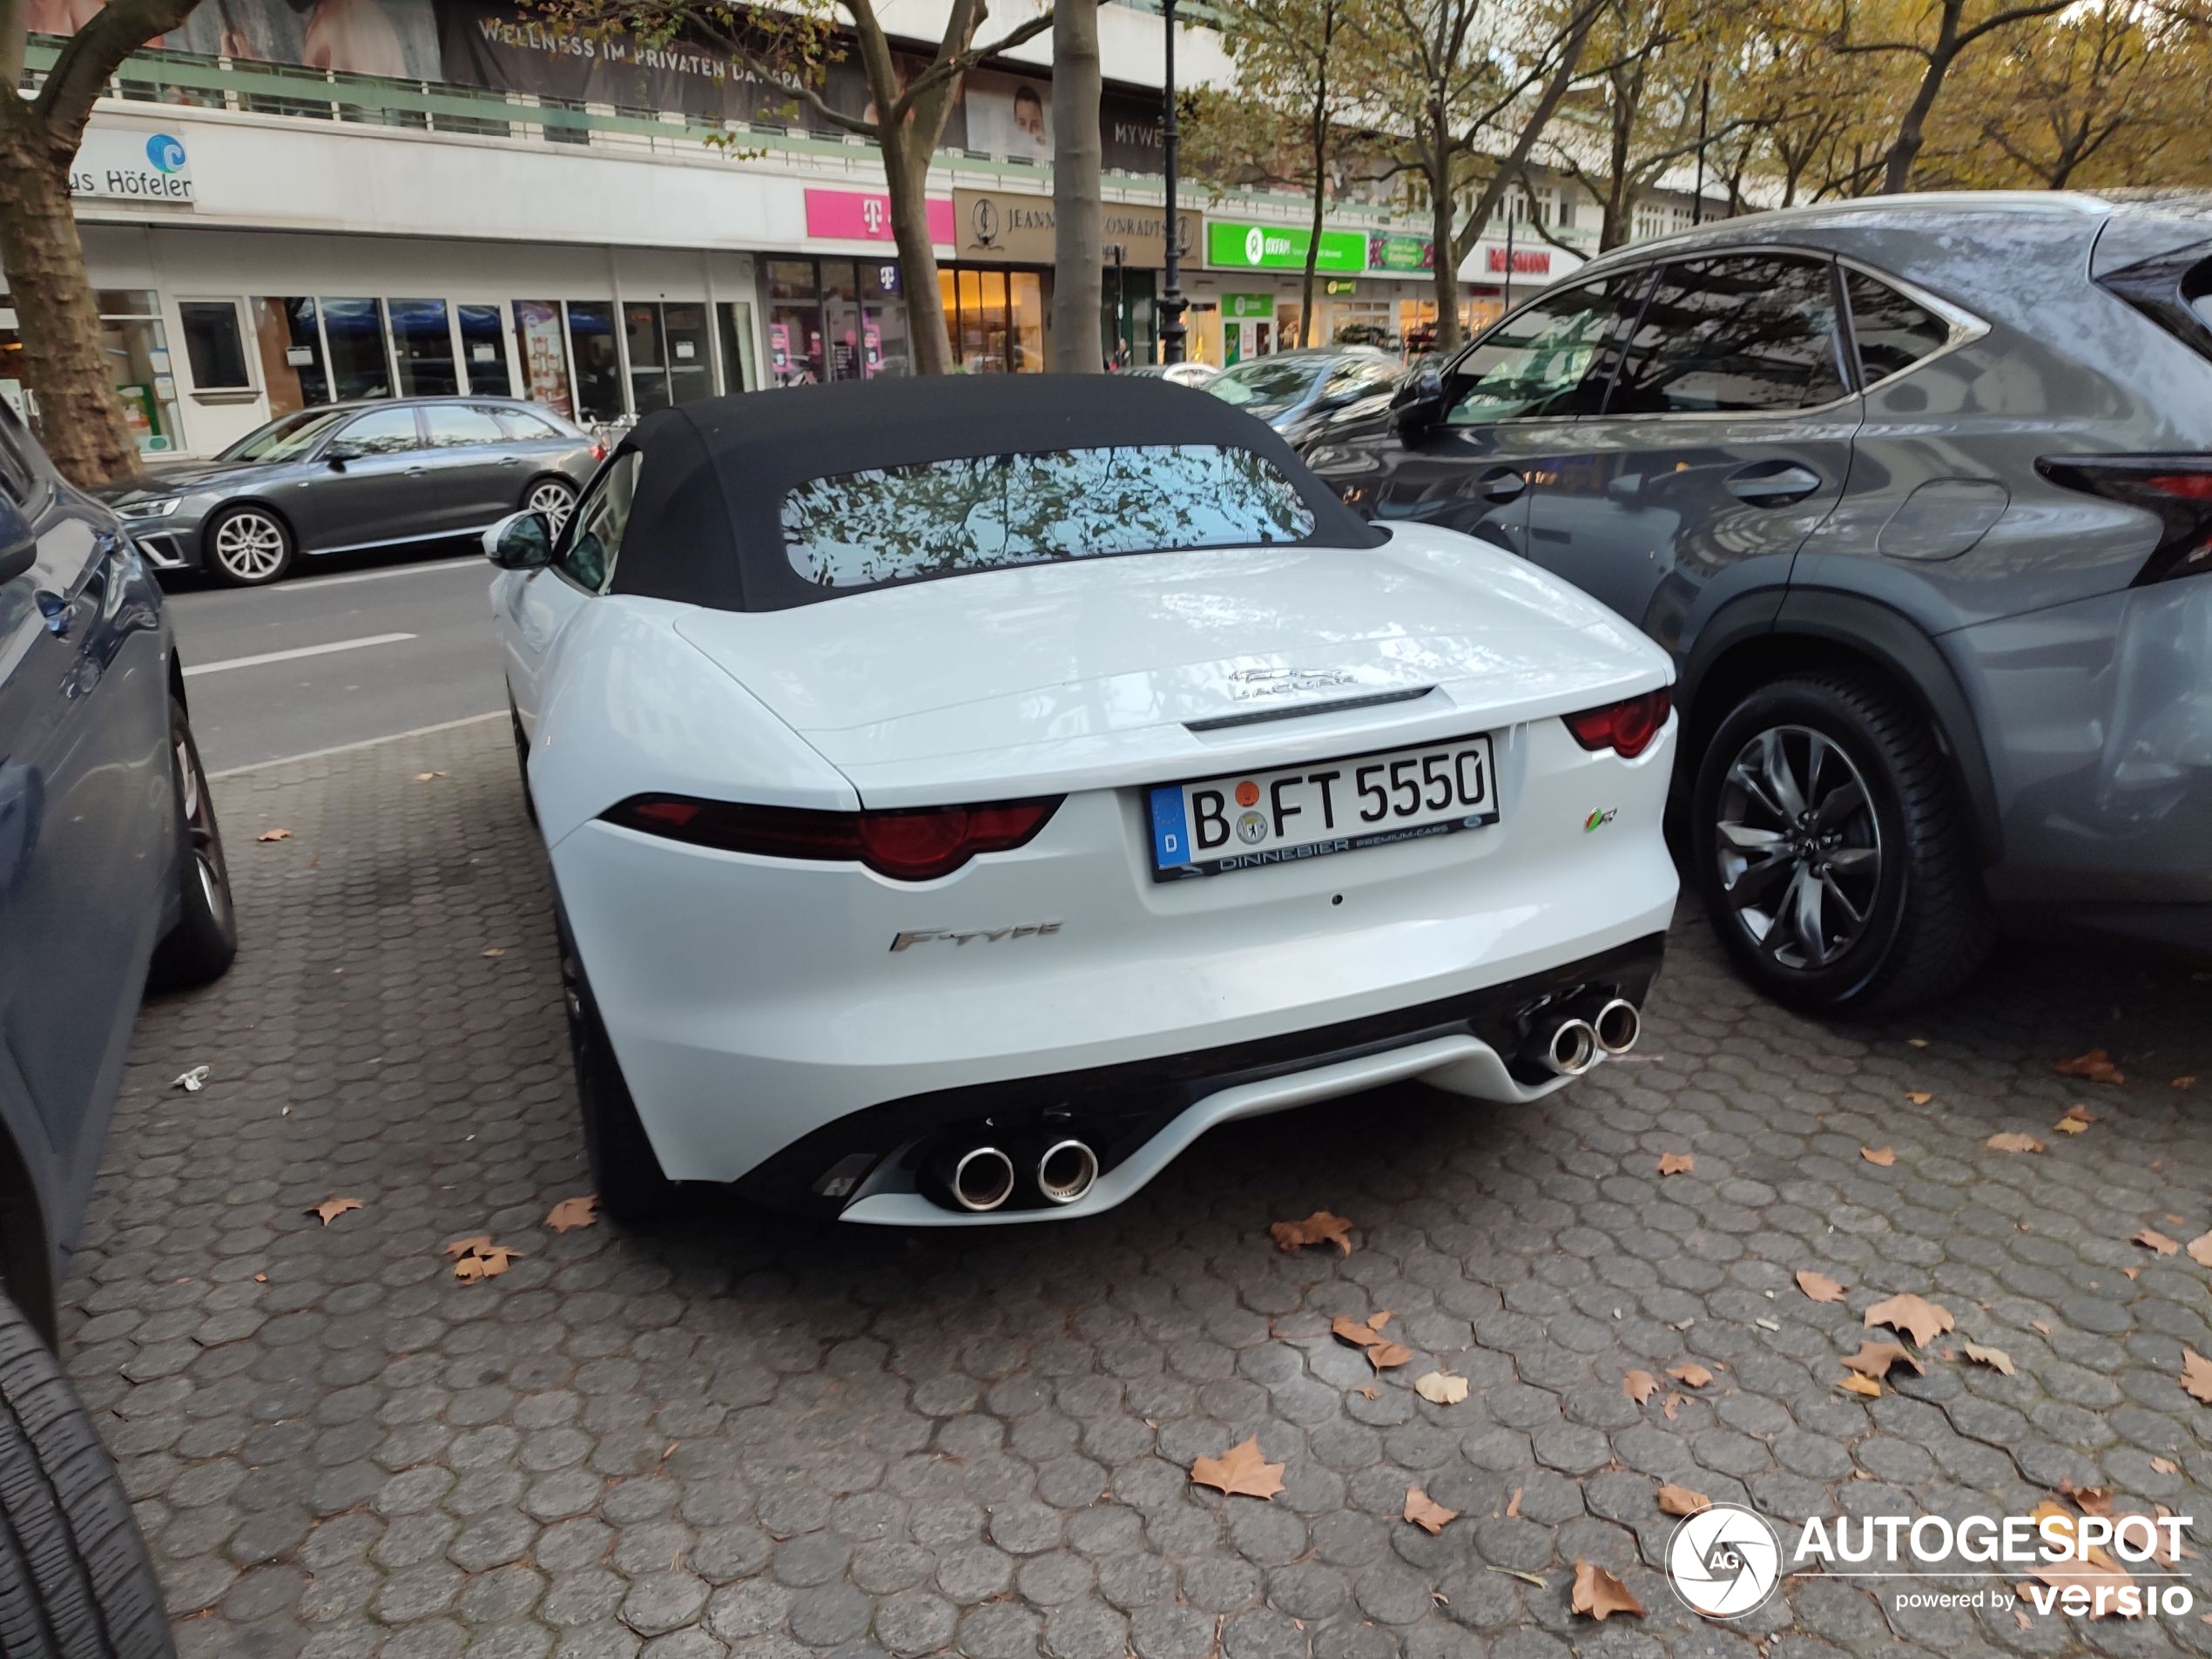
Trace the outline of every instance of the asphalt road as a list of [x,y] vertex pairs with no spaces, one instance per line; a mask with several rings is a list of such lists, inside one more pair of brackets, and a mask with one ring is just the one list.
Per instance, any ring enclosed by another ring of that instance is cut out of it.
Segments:
[[505,696],[487,595],[491,570],[480,556],[344,569],[253,590],[193,589],[172,593],[168,603],[185,667],[195,732],[206,765],[214,773],[344,746],[505,710]]

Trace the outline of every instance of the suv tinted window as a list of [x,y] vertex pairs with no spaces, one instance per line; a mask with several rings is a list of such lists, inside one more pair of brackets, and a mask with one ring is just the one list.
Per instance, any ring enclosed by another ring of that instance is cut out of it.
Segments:
[[633,450],[610,463],[571,518],[569,541],[556,560],[563,573],[577,584],[595,594],[604,592],[612,573],[633,505],[642,457]]
[[421,447],[416,427],[416,412],[413,407],[401,407],[369,412],[347,425],[335,440],[364,454],[384,454],[405,452]]
[[1824,261],[1790,255],[1730,256],[1665,266],[1644,309],[1607,405],[1608,413],[1649,414],[1785,410],[1817,406],[1844,394],[1838,355],[1838,328],[1831,266]]
[[502,442],[504,435],[499,424],[486,410],[459,405],[433,405],[425,409],[429,443],[434,448],[473,447]]
[[1876,279],[1849,271],[1845,274],[1853,333],[1864,384],[1871,384],[1907,368],[1948,343],[1950,334],[1949,323]]
[[1288,477],[1257,452],[1206,443],[1102,447],[952,459],[810,479],[786,496],[781,513],[787,557],[799,575],[825,588],[858,589],[913,577],[1109,555],[1293,542],[1312,534],[1315,516]]
[[[1456,374],[1463,387],[1444,419],[1447,425],[1472,425],[1507,419],[1591,413],[1603,368],[1593,377],[1591,367],[1622,316],[1624,297],[1636,290],[1643,273],[1621,273],[1545,296],[1492,330],[1461,359]],[[1587,381],[1592,384],[1588,395],[1581,391]]]

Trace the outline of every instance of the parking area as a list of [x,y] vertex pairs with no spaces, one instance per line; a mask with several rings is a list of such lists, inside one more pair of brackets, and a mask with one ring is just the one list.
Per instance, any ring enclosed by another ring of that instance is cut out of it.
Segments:
[[[1827,1028],[1755,1001],[1686,918],[1638,1052],[1532,1109],[1494,1109],[1409,1088],[1216,1132],[1120,1212],[1079,1224],[912,1234],[798,1223],[710,1202],[653,1237],[545,1224],[554,1204],[585,1192],[543,877],[502,723],[481,723],[231,777],[217,786],[242,913],[239,961],[212,989],[146,1006],[64,1316],[71,1366],[136,1500],[189,1656],[279,1656],[969,1655],[974,1659],[1429,1659],[1467,1656],[2212,1652],[2212,1574],[2185,1557],[2191,1615],[2093,1622],[1897,1605],[1898,1582],[1804,1576],[1738,1625],[1696,1619],[1658,1571],[1672,1525],[1654,1496],[1669,1481],[1793,1522],[1812,1514],[2024,1513],[2061,1486],[2112,1487],[2116,1508],[2192,1514],[2212,1549],[2212,1411],[2182,1389],[2182,1345],[2212,1352],[2212,1269],[2130,1240],[2142,1228],[2182,1242],[2212,1231],[2212,981],[2182,963],[2069,946],[2014,948],[1959,1002],[1885,1026]],[[1868,1305],[1898,1291],[1940,1303],[1957,1326],[1872,1399],[1838,1388]],[[1284,1487],[1268,1501],[1193,1486],[1189,1466],[1254,1435]],[[1617,1572],[1649,1611],[1598,1623],[1568,1608],[1578,1559]],[[1278,1251],[1268,1225],[1325,1209],[1351,1219],[1352,1251]],[[1411,1359],[1379,1371],[1329,1325],[1382,1312]],[[444,1246],[478,1235],[521,1252],[501,1276],[462,1281]],[[2058,1075],[2054,1062],[2104,1046],[2127,1076],[2116,1084]],[[1460,1514],[1433,1536],[1400,1519],[1412,1486]],[[1412,1386],[1433,1371],[1467,1379],[1464,1401],[1435,1405]],[[1828,1302],[1798,1287],[1807,1269],[1847,1287]],[[2006,1355],[2013,1374],[1966,1359],[1966,1340]],[[1991,1150],[2002,1132],[2033,1135],[2042,1151]]]

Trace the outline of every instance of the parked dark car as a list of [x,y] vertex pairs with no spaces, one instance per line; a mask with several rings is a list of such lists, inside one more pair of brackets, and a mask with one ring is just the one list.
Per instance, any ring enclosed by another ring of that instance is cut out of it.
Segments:
[[88,1204],[143,987],[197,984],[222,974],[235,952],[234,916],[219,831],[188,721],[184,682],[155,582],[112,511],[65,485],[4,405],[0,405],[0,1650],[10,1659],[150,1658],[172,1653],[165,1607],[126,1496],[54,1355],[58,1272]]
[[1266,421],[1296,450],[1302,450],[1324,422],[1361,404],[1379,412],[1396,388],[1403,372],[1397,358],[1365,347],[1294,349],[1247,361],[1224,370],[1206,382],[1204,389]]
[[2212,949],[2212,217],[2183,204],[2014,193],[1885,199],[1749,217],[1606,256],[1503,320],[1447,365],[1409,380],[1390,414],[1337,432],[1308,459],[1347,502],[1374,519],[1436,522],[1480,536],[1579,584],[1675,653],[1683,729],[1675,800],[1695,882],[1738,967],[1779,1000],[1812,1009],[1907,1008],[1956,986],[1985,957],[2000,922],[2081,925]]
[[549,408],[520,401],[471,396],[336,404],[300,411],[266,423],[208,462],[176,468],[98,493],[122,515],[133,537],[157,569],[203,570],[226,583],[255,586],[280,579],[300,557],[379,550],[475,535],[516,510],[543,511],[557,524],[565,518],[604,448]]

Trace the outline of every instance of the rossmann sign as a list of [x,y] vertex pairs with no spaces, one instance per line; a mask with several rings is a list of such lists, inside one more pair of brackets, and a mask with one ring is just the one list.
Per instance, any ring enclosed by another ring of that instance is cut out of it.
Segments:
[[71,171],[70,190],[75,197],[193,205],[195,199],[189,158],[183,142],[170,134],[94,128],[86,132]]

